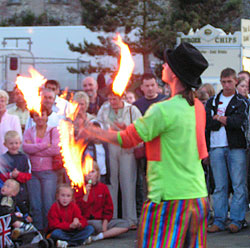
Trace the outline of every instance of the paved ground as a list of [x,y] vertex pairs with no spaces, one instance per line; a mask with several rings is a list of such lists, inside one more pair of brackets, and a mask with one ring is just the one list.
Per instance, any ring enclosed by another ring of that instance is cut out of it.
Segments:
[[[247,228],[236,234],[231,234],[227,232],[222,232],[214,234],[208,234],[207,247],[208,248],[249,248],[250,246],[250,228]],[[109,248],[113,247],[114,248],[132,248],[136,247],[136,233],[135,231],[131,231],[125,234],[124,234],[119,237],[113,239],[98,241],[87,246],[90,248]]]
[[[227,231],[217,233],[213,234],[208,234],[207,243],[207,248],[250,248],[250,228],[249,227],[244,229],[240,232],[235,234],[232,234]],[[93,244],[88,245],[89,248],[132,248],[136,247],[136,231],[129,231],[129,232],[120,236],[119,237],[107,240],[104,240],[92,243]],[[249,225],[250,226],[250,213],[248,211],[247,216],[247,221]]]
[[[208,234],[207,241],[207,248],[250,248],[250,212],[248,212],[246,217],[249,227],[244,229],[238,233],[234,234],[232,234],[227,231],[217,233],[213,234]],[[84,247],[93,248],[135,248],[136,246],[136,236],[137,232],[135,231],[129,231],[129,232],[119,236],[119,237],[114,238],[100,241],[94,242],[91,244]],[[24,247],[23,245],[23,248],[38,248],[37,245],[27,245]],[[81,247],[77,247],[79,248],[83,248],[83,246]]]

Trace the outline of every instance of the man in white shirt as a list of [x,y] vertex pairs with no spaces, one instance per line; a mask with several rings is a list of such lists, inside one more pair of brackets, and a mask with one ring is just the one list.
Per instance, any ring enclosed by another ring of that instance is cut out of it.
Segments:
[[[234,233],[240,230],[245,217],[246,205],[246,141],[244,132],[246,127],[248,112],[248,106],[243,96],[237,93],[236,89],[235,89],[237,82],[236,72],[230,68],[226,68],[221,73],[220,81],[221,79],[222,90],[219,94],[209,99],[206,105],[207,125],[206,124],[207,136],[207,141],[210,143],[209,148],[210,161],[215,183],[215,189],[213,195],[214,219],[214,223],[208,228],[208,232],[216,232],[224,230],[228,228],[230,232]],[[229,176],[231,180],[233,191],[233,196],[230,207],[230,224],[226,227],[228,208],[228,188]]]

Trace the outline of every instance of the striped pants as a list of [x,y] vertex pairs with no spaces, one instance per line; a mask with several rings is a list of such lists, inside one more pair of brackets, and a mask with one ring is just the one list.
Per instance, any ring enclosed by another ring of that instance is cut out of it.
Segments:
[[140,226],[138,232],[138,248],[174,248],[185,247],[192,248],[196,247],[202,248],[206,248],[207,228],[208,202],[207,198],[197,198],[199,199],[176,200],[162,201],[159,205],[150,201],[146,201],[143,206],[140,221]]

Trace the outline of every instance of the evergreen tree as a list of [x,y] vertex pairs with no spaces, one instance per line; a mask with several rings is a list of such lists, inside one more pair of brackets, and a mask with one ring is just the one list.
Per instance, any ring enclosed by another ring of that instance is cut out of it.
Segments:
[[[143,55],[143,59],[144,71],[148,71],[150,66],[149,55],[153,54],[158,58],[163,60],[163,51],[167,45],[171,49],[175,45],[177,32],[182,32],[187,33],[191,28],[196,29],[208,24],[221,28],[227,32],[232,32],[240,29],[239,24],[239,18],[242,12],[242,0],[171,0],[167,1],[159,0],[109,0],[104,1],[90,0],[79,0],[83,8],[83,24],[91,30],[94,31],[115,32],[122,29],[126,35],[136,32],[137,41],[130,39],[126,36],[125,42],[128,44],[132,52]],[[119,51],[110,38],[98,37],[101,45],[95,45],[84,40],[83,44],[74,45],[68,41],[69,48],[82,54],[86,53],[92,56],[101,55],[119,56]],[[102,70],[100,68],[91,66],[87,69],[89,73]],[[160,76],[161,66],[159,66],[157,74]],[[105,68],[106,71],[111,71],[115,68]],[[72,73],[78,70],[71,68]],[[87,72],[85,67],[81,72]]]
[[[143,58],[144,71],[149,70],[150,65],[149,56],[153,51],[158,49],[159,41],[162,38],[157,35],[160,34],[158,25],[161,19],[167,17],[168,6],[165,1],[143,0],[109,0],[102,4],[102,1],[86,0],[80,0],[83,8],[83,24],[88,28],[93,31],[115,32],[120,30],[126,34],[125,41],[129,46],[132,53],[142,54]],[[102,55],[119,56],[119,51],[116,46],[112,41],[111,38],[98,37],[101,45],[95,45],[84,40],[83,45],[79,44],[76,46],[68,41],[69,47],[72,51],[76,51],[82,54],[86,53],[90,55]],[[88,72],[99,70],[101,68],[93,68],[88,67]],[[135,39],[129,39],[129,35],[133,32],[135,35]]]

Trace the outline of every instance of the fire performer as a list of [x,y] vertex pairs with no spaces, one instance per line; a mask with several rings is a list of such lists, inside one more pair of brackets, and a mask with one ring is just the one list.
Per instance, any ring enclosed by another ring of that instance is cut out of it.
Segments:
[[162,73],[162,80],[171,86],[172,98],[166,101],[157,103],[148,109],[144,116],[138,119],[124,130],[120,132],[106,131],[91,127],[86,127],[82,132],[87,134],[123,147],[132,147],[143,141],[146,142],[146,148],[148,164],[147,174],[148,188],[148,200],[144,203],[141,215],[138,237],[138,247],[206,247],[208,202],[204,174],[200,160],[208,156],[205,140],[205,111],[201,102],[195,98],[192,88],[198,88],[201,84],[200,76],[208,66],[207,61],[197,49],[188,43],[183,43],[173,50],[169,49],[165,51],[165,60]]

